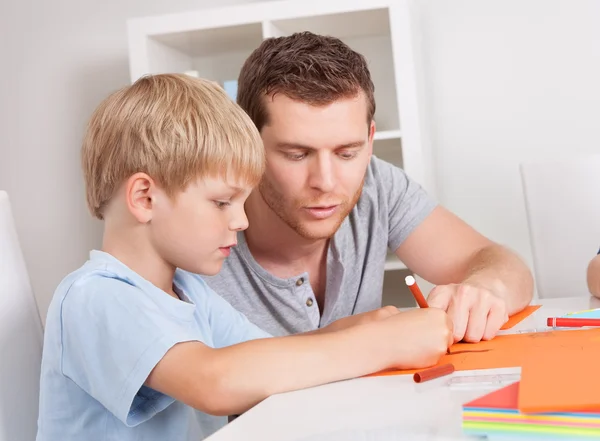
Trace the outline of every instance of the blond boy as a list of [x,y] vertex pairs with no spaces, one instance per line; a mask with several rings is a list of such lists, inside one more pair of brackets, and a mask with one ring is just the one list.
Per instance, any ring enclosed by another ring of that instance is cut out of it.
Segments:
[[[38,441],[105,440],[188,440],[190,420],[197,408],[205,437],[225,422],[224,416],[241,413],[270,395],[357,376],[393,366],[418,367],[434,364],[452,341],[451,325],[444,311],[432,309],[402,313],[385,310],[339,321],[317,332],[288,337],[271,337],[211,290],[199,275],[216,275],[236,240],[236,233],[248,227],[243,204],[264,170],[264,151],[257,129],[243,111],[214,83],[178,75],[159,75],[142,79],[108,97],[93,114],[83,145],[83,165],[89,209],[105,223],[102,250],[93,250],[88,261],[59,284],[48,313],[42,369]],[[418,346],[407,337],[418,327],[422,331]]]

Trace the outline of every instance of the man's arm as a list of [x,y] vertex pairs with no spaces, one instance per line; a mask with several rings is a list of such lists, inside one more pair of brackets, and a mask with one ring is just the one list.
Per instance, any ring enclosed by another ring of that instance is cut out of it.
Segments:
[[600,298],[600,253],[591,260],[588,266],[587,271],[587,282],[590,293],[596,297]]
[[218,349],[211,348],[199,342],[182,342],[172,347],[154,368],[145,383],[149,387],[204,412],[215,415],[234,415],[242,413],[271,395],[364,375],[391,367],[406,368],[418,368],[430,366],[436,363],[452,342],[452,324],[445,312],[432,308],[426,310],[415,310],[393,315],[386,319],[371,322],[337,331],[310,335],[296,335],[252,340]]
[[531,272],[522,260],[513,252],[489,240],[446,209],[438,206],[409,236],[396,251],[397,256],[414,272],[437,286],[430,294],[429,302],[448,311],[455,322],[456,337],[462,339],[466,335],[467,339],[476,341],[482,338],[491,338],[503,324],[508,316],[520,311],[531,301],[533,294],[533,278]]

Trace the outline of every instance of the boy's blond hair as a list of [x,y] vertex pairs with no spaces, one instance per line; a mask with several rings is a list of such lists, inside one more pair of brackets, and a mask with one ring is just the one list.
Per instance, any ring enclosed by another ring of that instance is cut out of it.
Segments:
[[258,130],[245,112],[215,83],[181,74],[163,74],[143,77],[131,85],[113,93],[101,103],[92,116],[83,142],[82,159],[88,208],[96,218],[103,219],[103,210],[117,189],[128,177],[137,172],[147,173],[170,195],[185,188],[194,179],[206,177],[233,177],[253,186],[257,184],[264,170],[264,150]]

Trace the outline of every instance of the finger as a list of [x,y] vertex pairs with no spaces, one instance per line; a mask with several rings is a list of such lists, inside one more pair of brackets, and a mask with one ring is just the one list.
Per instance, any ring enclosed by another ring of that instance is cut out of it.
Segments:
[[485,340],[491,340],[495,336],[502,326],[507,320],[507,316],[505,303],[499,298],[492,306],[489,313],[487,322],[485,330],[482,338]]
[[447,312],[453,322],[453,327],[454,341],[456,342],[460,341],[464,338],[466,331],[468,322],[470,307],[471,309],[470,299],[466,296],[465,286],[458,286],[451,298]]
[[375,320],[379,320],[387,318],[397,314],[401,311],[396,307],[392,305],[387,305],[380,308],[374,312]]
[[441,309],[447,311],[451,297],[455,290],[455,285],[438,285],[432,289],[430,293],[427,298],[427,302],[429,307],[433,307]]
[[487,297],[492,295],[476,288],[469,288],[468,296],[475,299],[470,310],[468,320],[467,328],[465,334],[464,340],[470,342],[480,342],[486,329],[486,328],[491,307],[491,300]]
[[452,320],[448,314],[446,314],[446,324],[449,331],[448,334],[447,348],[449,348],[454,342],[454,325]]

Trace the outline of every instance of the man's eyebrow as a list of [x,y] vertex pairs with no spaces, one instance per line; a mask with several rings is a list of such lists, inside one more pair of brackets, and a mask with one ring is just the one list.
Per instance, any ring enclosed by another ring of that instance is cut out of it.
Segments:
[[[281,142],[277,143],[278,148],[298,149],[307,150],[316,150],[315,147],[305,145],[297,143]],[[363,146],[365,143],[365,141],[361,140],[342,144],[335,146],[335,149],[346,148],[354,148]]]

